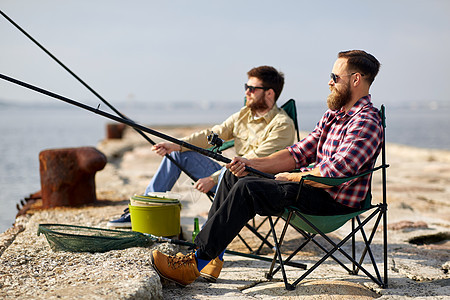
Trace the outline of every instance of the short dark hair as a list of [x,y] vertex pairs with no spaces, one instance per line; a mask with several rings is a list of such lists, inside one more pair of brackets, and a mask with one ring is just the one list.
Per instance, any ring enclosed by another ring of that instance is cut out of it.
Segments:
[[253,68],[247,72],[248,77],[255,77],[262,81],[262,86],[266,88],[273,89],[275,93],[275,101],[277,100],[281,93],[283,89],[284,83],[284,74],[278,71],[274,68],[270,66],[261,66]]
[[362,50],[350,50],[344,51],[338,53],[338,58],[347,58],[347,65],[348,71],[353,72],[359,72],[364,75],[363,79],[364,78],[368,81],[370,86],[374,80],[379,71],[380,65],[379,61],[372,55]]

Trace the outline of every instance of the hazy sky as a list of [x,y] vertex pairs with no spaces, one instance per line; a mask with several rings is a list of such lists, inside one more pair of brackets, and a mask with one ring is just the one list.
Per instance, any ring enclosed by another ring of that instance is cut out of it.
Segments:
[[[125,1],[103,0],[99,1],[1,0],[0,9],[10,17],[106,99],[115,103],[126,101],[140,101],[168,103],[178,101],[210,102],[241,101],[244,95],[243,86],[247,79],[246,73],[250,68],[261,65],[272,65],[286,74],[286,84],[281,99],[295,98],[298,102],[325,101],[328,91],[329,74],[339,50],[364,49],[378,58],[383,65],[372,87],[373,100],[377,103],[449,101],[450,87],[448,80],[450,68],[450,1],[445,0],[321,1]],[[96,98],[4,18],[0,15],[0,73],[86,103],[98,102]],[[0,99],[17,101],[49,98],[0,80]]]

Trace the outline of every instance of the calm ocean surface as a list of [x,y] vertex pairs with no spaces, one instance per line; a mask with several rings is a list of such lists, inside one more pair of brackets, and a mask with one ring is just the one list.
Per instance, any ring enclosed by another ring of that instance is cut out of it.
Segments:
[[[16,205],[22,199],[32,193],[40,190],[39,163],[38,158],[39,152],[46,149],[87,146],[94,146],[105,137],[106,125],[109,121],[103,117],[66,104],[44,105],[31,106],[27,105],[8,105],[0,103],[0,128],[2,136],[0,144],[0,202],[2,206],[0,213],[0,233],[11,226],[17,212]],[[450,107],[448,105],[443,108],[395,108],[387,107],[387,141],[402,144],[425,148],[450,149],[450,135],[445,131],[449,126]],[[186,104],[177,104],[165,108],[147,107],[118,107],[119,110],[137,123],[153,125],[173,124],[177,125],[190,124],[209,124],[221,121],[240,108],[238,104],[218,107],[191,107]],[[303,105],[297,102],[297,107],[299,111],[299,125],[301,131],[310,131],[324,112],[325,106]]]

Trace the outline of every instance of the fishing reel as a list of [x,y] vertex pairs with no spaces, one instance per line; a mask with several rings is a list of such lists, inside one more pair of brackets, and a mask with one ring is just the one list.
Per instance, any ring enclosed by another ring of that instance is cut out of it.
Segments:
[[219,138],[218,134],[217,134],[212,131],[211,130],[211,134],[207,136],[208,143],[213,146],[211,150],[213,152],[221,154],[220,148],[223,144],[224,140]]

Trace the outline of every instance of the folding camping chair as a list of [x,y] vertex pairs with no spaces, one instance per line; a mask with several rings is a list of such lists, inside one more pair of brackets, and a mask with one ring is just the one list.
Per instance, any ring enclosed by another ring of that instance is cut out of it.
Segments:
[[[272,264],[265,278],[272,279],[274,274],[281,269],[284,282],[287,290],[295,289],[296,285],[306,277],[327,259],[331,257],[350,274],[357,275],[360,270],[382,288],[387,288],[388,284],[387,263],[387,214],[386,191],[386,168],[390,166],[386,164],[385,149],[385,109],[383,104],[380,111],[383,127],[383,139],[381,147],[381,165],[370,170],[354,176],[343,178],[327,178],[308,175],[303,177],[300,183],[300,189],[303,185],[305,179],[332,186],[336,186],[362,176],[372,176],[373,171],[382,170],[382,202],[375,205],[371,204],[372,197],[370,189],[363,203],[363,208],[357,212],[343,215],[321,216],[304,214],[295,207],[287,207],[282,217],[286,220],[283,230],[278,241],[271,216],[269,217],[276,249]],[[324,256],[292,283],[288,282],[285,270],[285,264],[291,260],[294,256],[306,246],[311,241],[325,252]],[[306,240],[288,257],[283,259],[281,253],[282,244],[289,226],[297,230]],[[384,276],[381,276],[371,247],[374,236],[381,220],[383,225],[383,250]],[[337,230],[351,219],[352,231],[338,243],[333,242],[327,234]],[[358,262],[356,255],[356,234],[360,232],[364,245],[364,249],[360,254]],[[351,267],[346,266],[339,258],[333,255],[337,250],[351,262]],[[373,268],[372,273],[362,265],[367,253]],[[370,220],[374,220],[374,225],[368,238],[364,229]],[[342,247],[350,238],[352,242],[350,255],[343,250]],[[325,246],[314,238],[318,235],[324,239]],[[360,215],[366,212],[371,212],[367,217],[361,219]],[[274,268],[278,262],[278,268]]]
[[[273,244],[268,241],[268,237],[270,236],[271,230],[264,234],[259,232],[260,229],[268,219],[268,217],[266,217],[257,224],[257,223],[254,217],[252,221],[244,226],[262,242],[259,245],[255,251],[244,238],[238,233],[238,237],[250,252],[255,254],[259,254],[263,246],[266,245],[271,249],[274,248]],[[300,141],[298,121],[297,115],[297,111],[294,99],[290,99],[280,107],[289,115],[289,117],[293,120],[296,132],[297,141]],[[230,140],[223,143],[223,144],[219,149],[219,151],[223,151],[230,148],[234,146],[234,140]],[[280,220],[277,218],[274,223],[275,224]],[[210,200],[213,201],[213,200],[210,196]]]

